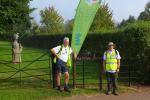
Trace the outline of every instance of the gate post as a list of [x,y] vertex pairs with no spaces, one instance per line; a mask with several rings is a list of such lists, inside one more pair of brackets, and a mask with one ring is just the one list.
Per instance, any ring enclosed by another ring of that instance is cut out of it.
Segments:
[[48,52],[49,58],[49,75],[50,81],[50,85],[51,87],[52,75],[52,57],[50,52]]
[[149,69],[149,85],[150,83],[150,67]]
[[82,83],[84,89],[85,87],[85,69],[84,58],[83,61],[83,67],[82,65],[83,71],[82,69],[83,73],[82,71],[83,75],[83,85]]
[[76,59],[74,57],[74,53],[73,56],[73,87],[75,90],[76,86]]
[[131,84],[131,65],[129,65],[129,76],[128,74],[129,80],[128,85],[130,88]]
[[52,59],[52,76],[53,86],[54,89],[56,86],[56,65],[53,61],[54,60],[54,56],[51,52],[52,56],[51,55]]
[[101,58],[97,61],[101,62],[99,64],[99,89],[101,92],[102,88],[102,80],[104,68],[103,67],[103,63],[102,65],[103,61]]

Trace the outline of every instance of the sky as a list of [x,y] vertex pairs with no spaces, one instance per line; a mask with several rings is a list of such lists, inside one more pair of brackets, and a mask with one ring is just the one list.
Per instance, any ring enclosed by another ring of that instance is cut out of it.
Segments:
[[[39,24],[40,20],[40,10],[43,10],[45,7],[54,6],[60,15],[62,15],[65,20],[66,21],[71,19],[74,18],[75,14],[75,11],[79,2],[79,0],[33,0],[32,2],[31,0],[30,7],[33,8],[37,8],[31,15]],[[142,12],[144,9],[146,3],[150,1],[150,0],[105,0],[106,4],[107,2],[109,6],[113,13],[113,20],[117,23],[121,22],[123,19],[127,19],[129,16],[130,15],[137,17],[139,16],[140,12]]]

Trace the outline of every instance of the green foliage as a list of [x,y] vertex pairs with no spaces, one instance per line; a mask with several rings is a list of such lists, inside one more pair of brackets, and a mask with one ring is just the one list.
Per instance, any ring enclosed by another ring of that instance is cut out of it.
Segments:
[[37,22],[33,20],[31,23],[31,33],[35,35],[39,34],[41,32],[40,27],[37,23]]
[[109,30],[110,29],[114,29],[114,23],[112,19],[113,13],[112,15],[112,10],[111,12],[108,6],[108,4],[104,5],[100,6],[100,7],[97,12],[94,20],[91,26],[90,31],[91,32],[100,32],[100,31],[105,29]]
[[70,33],[72,33],[73,29],[74,21],[74,19],[70,19],[72,20],[68,20],[65,25],[65,32]]
[[138,66],[140,71],[142,71],[139,74],[139,79],[140,81],[149,82],[150,84],[150,62],[149,64],[150,56],[150,29],[149,25],[150,27],[150,21],[144,22],[146,21],[141,21],[131,24],[129,24],[125,29],[124,33],[122,37],[123,41],[125,42],[124,49],[127,48],[127,52],[128,52],[127,54],[138,59],[137,62],[139,62],[142,64]]
[[29,9],[29,2],[32,0],[1,0],[0,3],[0,19],[3,19],[0,22],[0,30],[1,34],[5,32],[8,33],[20,32],[24,32],[30,28],[30,19],[31,19],[29,15],[34,9]]
[[142,12],[140,14],[138,18],[139,20],[150,21],[150,3],[149,1],[146,5],[145,10]]
[[118,27],[124,27],[128,25],[130,23],[134,23],[136,20],[134,16],[128,16],[130,17],[126,20],[123,19],[121,23],[120,23]]
[[[124,34],[123,35],[124,39],[131,43],[134,43],[133,48],[133,49],[135,48],[137,52],[137,54],[140,53],[142,57],[143,54],[141,54],[145,52],[143,51],[146,50],[148,48],[150,48],[150,26],[149,28],[150,24],[150,20],[149,22],[140,21],[132,24],[130,24],[126,27],[125,28]],[[142,51],[139,51],[140,50]]]
[[41,21],[42,25],[41,27],[43,31],[43,32],[48,33],[58,33],[62,32],[60,33],[64,32],[64,23],[63,25],[64,20],[60,14],[59,16],[59,14],[55,9],[54,7],[51,7],[47,8],[43,9],[45,10],[41,10],[40,14],[42,19]]

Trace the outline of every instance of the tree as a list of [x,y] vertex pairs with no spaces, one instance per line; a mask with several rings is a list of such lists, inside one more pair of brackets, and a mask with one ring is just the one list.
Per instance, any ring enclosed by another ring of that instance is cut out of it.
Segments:
[[[114,27],[114,23],[112,19],[112,13],[109,9],[108,4],[104,5],[99,8],[97,13],[92,24],[90,28],[90,32],[100,32],[100,31],[105,29],[106,30],[113,29]],[[73,27],[74,19],[70,19],[72,20],[68,20],[66,24],[66,32],[67,32],[71,33],[73,29]]]
[[17,32],[22,32],[20,33],[27,31],[25,30],[29,30],[30,28],[31,23],[30,22],[31,17],[28,15],[35,9],[30,9],[29,6],[29,2],[32,0],[1,0],[0,3],[0,20],[1,18],[0,25],[0,30],[3,30],[1,31],[0,32],[12,33]]
[[111,10],[109,9],[108,4],[104,4],[106,5],[101,6],[98,10],[96,14],[95,18],[91,26],[90,31],[91,32],[98,32],[102,30],[107,30],[115,28],[114,27],[114,23],[112,19],[112,15],[113,15]]
[[36,21],[34,20],[32,20],[31,23],[31,32],[35,35],[40,33],[40,28]]
[[140,14],[138,18],[138,20],[150,21],[150,3],[149,1],[146,5],[145,10],[142,12]]
[[65,32],[68,33],[72,33],[73,29],[74,21],[74,19],[70,19],[72,20],[68,20],[65,25]]
[[130,23],[134,23],[136,21],[135,17],[130,15],[128,19],[126,20],[123,19],[121,23],[120,23],[118,27],[123,27],[129,24]]
[[40,14],[42,19],[41,18],[41,22],[42,26],[41,27],[46,29],[42,29],[45,30],[46,32],[47,33],[60,33],[64,32],[64,22],[63,24],[64,20],[63,17],[60,15],[59,14],[55,9],[54,7],[51,7],[47,8],[43,9],[45,10],[41,10]]

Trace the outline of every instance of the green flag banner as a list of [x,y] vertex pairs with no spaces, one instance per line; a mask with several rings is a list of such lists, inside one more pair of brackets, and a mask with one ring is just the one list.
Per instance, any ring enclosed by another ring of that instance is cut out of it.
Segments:
[[80,50],[85,39],[91,25],[95,17],[97,11],[100,5],[100,0],[80,0],[76,13],[75,18],[74,26],[73,28],[72,43],[71,45],[75,53],[78,54]]

